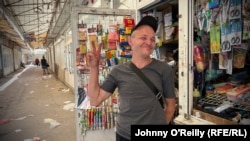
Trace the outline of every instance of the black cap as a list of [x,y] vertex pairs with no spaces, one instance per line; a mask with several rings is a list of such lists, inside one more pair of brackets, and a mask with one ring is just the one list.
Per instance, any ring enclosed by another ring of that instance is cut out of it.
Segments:
[[131,34],[139,27],[143,25],[147,25],[151,27],[154,31],[155,32],[156,32],[158,25],[158,23],[155,17],[151,16],[144,16],[137,25],[135,25],[131,32]]

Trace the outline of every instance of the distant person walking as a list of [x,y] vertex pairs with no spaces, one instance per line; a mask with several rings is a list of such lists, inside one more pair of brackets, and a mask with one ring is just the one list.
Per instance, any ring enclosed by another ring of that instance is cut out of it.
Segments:
[[43,74],[49,74],[49,73],[48,69],[49,65],[47,61],[44,56],[43,56],[41,60],[41,65],[43,70]]
[[38,58],[35,59],[35,64],[37,67],[40,66],[40,62]]

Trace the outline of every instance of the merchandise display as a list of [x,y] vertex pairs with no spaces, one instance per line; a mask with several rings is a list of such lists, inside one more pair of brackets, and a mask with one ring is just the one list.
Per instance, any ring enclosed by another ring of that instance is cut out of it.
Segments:
[[[195,68],[194,72],[197,71],[200,73],[200,77],[194,77],[194,90],[198,89],[201,94],[195,108],[227,119],[238,124],[244,124],[240,122],[244,118],[249,119],[250,115],[249,86],[250,82],[249,80],[250,76],[247,57],[249,53],[249,38],[243,35],[248,32],[244,27],[247,27],[246,22],[248,19],[244,16],[242,16],[243,8],[246,3],[245,1],[227,0],[220,1],[203,1],[203,3],[196,2],[196,6],[197,20],[199,24],[195,27],[197,34],[195,40],[195,44],[193,48],[194,54],[194,62]],[[239,113],[241,113],[239,120],[234,120]],[[205,38],[203,37],[209,34],[209,38]],[[201,62],[199,58],[204,58]],[[202,66],[200,62],[204,63]]]

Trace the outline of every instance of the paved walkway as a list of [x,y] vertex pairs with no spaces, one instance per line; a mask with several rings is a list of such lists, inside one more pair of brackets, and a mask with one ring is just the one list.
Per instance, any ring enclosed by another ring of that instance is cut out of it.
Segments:
[[42,71],[40,67],[31,65],[23,69],[18,70],[17,72],[6,77],[0,80],[0,141],[32,141],[37,138],[41,141],[75,141],[76,139],[75,117],[74,106],[74,94],[61,82],[56,79],[53,74],[49,75],[42,75]]

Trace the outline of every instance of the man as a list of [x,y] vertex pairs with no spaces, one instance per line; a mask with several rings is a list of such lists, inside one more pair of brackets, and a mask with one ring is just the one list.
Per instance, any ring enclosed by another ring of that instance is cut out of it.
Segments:
[[43,56],[41,60],[41,64],[43,71],[44,76],[45,74],[49,74],[48,68],[49,66],[47,60],[46,61],[45,56]]
[[[175,110],[175,100],[173,70],[167,64],[151,58],[150,55],[155,48],[156,44],[155,32],[156,32],[158,25],[157,20],[151,16],[145,16],[133,29],[130,37],[128,41],[132,49],[132,57],[131,62],[115,66],[107,76],[105,80],[100,87],[98,78],[99,74],[99,64],[101,45],[97,47],[93,46],[93,51],[87,54],[87,63],[90,68],[90,74],[88,86],[88,95],[90,100],[90,104],[94,106],[98,106],[113,93],[116,88],[118,88],[119,100],[119,110],[116,129],[116,141],[129,141],[131,138],[130,131],[131,133],[131,125],[136,124],[160,124],[162,125],[171,123]],[[131,68],[129,63],[133,63],[138,68],[147,76],[149,76],[150,80],[157,86],[158,90],[162,92],[165,99],[165,110],[161,107],[160,103],[151,90]]]
[[35,59],[35,64],[37,67],[40,66],[40,62],[38,58]]

